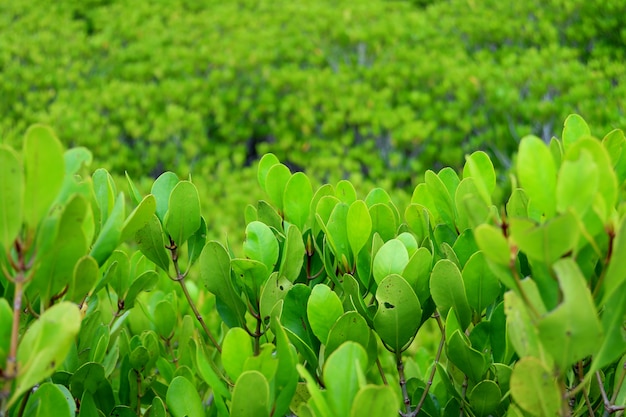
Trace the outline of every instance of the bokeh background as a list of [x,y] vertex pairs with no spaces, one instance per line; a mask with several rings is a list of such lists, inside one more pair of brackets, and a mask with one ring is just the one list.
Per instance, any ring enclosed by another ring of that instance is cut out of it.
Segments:
[[406,199],[427,169],[462,166],[465,154],[478,149],[488,152],[503,176],[509,168],[520,138],[531,133],[547,140],[560,135],[564,118],[571,113],[580,113],[597,135],[626,125],[626,3],[622,0],[392,0],[286,0],[47,0],[0,0],[0,140],[19,147],[28,125],[39,122],[51,125],[66,146],[87,146],[95,155],[94,167],[103,166],[120,180],[126,170],[147,194],[151,180],[168,169],[183,177],[191,175],[200,192],[211,238],[221,239],[233,233],[243,233],[243,208],[264,196],[256,181],[256,162],[265,152],[273,152],[293,170],[304,170],[317,182],[350,179],[363,195],[373,186],[385,187],[399,200]]

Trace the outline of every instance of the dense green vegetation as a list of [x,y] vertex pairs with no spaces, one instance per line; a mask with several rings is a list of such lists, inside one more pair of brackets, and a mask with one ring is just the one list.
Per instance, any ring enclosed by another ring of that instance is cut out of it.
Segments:
[[626,4],[620,0],[444,1],[334,1],[101,0],[23,1],[0,1],[0,138],[17,145],[30,123],[43,122],[53,126],[64,144],[89,146],[98,162],[118,176],[127,170],[136,178],[171,170],[204,178],[211,186],[201,190],[203,205],[214,204],[216,214],[238,210],[249,195],[259,195],[253,185],[254,169],[242,169],[270,150],[291,167],[305,167],[312,177],[333,182],[347,176],[365,192],[364,180],[409,189],[426,168],[446,166],[461,167],[465,153],[481,148],[493,156],[496,167],[509,166],[511,153],[522,136],[532,133],[547,140],[560,129],[560,123],[571,111],[583,114],[598,133],[624,125]]
[[560,138],[547,144],[535,136],[522,137],[504,206],[493,202],[499,187],[492,160],[482,150],[470,154],[460,174],[449,168],[427,171],[406,205],[397,205],[381,187],[361,196],[348,180],[316,187],[304,172],[293,173],[271,153],[261,157],[256,177],[266,199],[245,207],[245,238],[227,243],[209,240],[196,184],[168,171],[158,177],[144,196],[129,178],[123,193],[102,167],[90,174],[91,153],[85,148],[64,149],[50,128],[38,124],[27,130],[21,151],[0,144],[0,417],[294,417],[425,417],[563,417],[624,415],[626,396],[626,138],[622,130],[613,130],[597,140],[581,116],[568,116]]

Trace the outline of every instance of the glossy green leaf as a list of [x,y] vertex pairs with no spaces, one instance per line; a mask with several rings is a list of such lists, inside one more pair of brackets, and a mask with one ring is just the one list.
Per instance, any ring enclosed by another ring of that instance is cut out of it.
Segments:
[[480,315],[485,308],[491,304],[497,299],[501,292],[500,284],[498,279],[489,266],[483,252],[477,252],[468,260],[462,272],[467,297],[470,307]]
[[414,235],[408,232],[403,232],[398,235],[396,239],[403,243],[408,253],[409,257],[412,257],[419,247],[419,244],[415,238]]
[[276,371],[276,376],[274,380],[276,395],[274,409],[274,415],[282,415],[286,413],[297,390],[299,377],[296,368],[298,361],[298,357],[295,348],[289,344],[288,336],[280,324],[277,317],[272,317],[270,325],[273,332],[276,338],[276,353],[278,360],[278,367]]
[[309,216],[310,206],[313,195],[313,190],[309,179],[303,172],[298,172],[291,176],[286,185],[283,197],[283,204],[284,216],[286,221],[297,226],[301,230],[305,230],[305,226]]
[[245,362],[249,357],[253,356],[252,341],[251,337],[244,329],[237,327],[228,330],[222,344],[222,363],[226,372],[232,380],[237,380],[243,371]]
[[198,192],[194,184],[188,181],[180,181],[172,190],[169,197],[168,209],[164,217],[163,223],[166,231],[177,246],[181,246],[197,231],[201,224],[200,203]]
[[263,190],[267,191],[266,185],[266,181],[269,169],[275,165],[281,164],[276,155],[269,153],[264,155],[259,161],[257,172],[257,177],[259,184]]
[[123,242],[135,237],[136,232],[143,227],[150,221],[150,217],[155,214],[156,206],[156,201],[153,195],[150,194],[143,198],[136,208],[131,213],[123,223],[121,241]]
[[548,218],[554,217],[556,209],[556,185],[557,173],[555,163],[546,144],[540,139],[534,136],[527,136],[522,139],[519,147],[517,163],[517,173],[519,180],[527,195],[531,203],[535,206]]
[[49,209],[62,185],[65,174],[65,165],[62,146],[59,140],[51,129],[42,125],[34,125],[27,130],[24,138],[23,161],[25,172],[23,213],[25,222],[30,229],[34,229]]
[[360,388],[358,375],[365,372],[368,361],[367,352],[362,346],[354,342],[349,341],[342,345],[330,355],[324,366],[324,379],[326,387],[325,394],[334,416],[349,416],[352,405],[355,397]]
[[394,417],[398,415],[398,403],[392,388],[388,386],[367,385],[360,390],[355,397],[351,409],[350,417],[360,417],[368,415],[379,417]]
[[24,198],[24,177],[22,165],[16,153],[10,148],[0,146],[0,249],[6,251],[11,247],[17,236],[22,226],[24,210],[23,204]]
[[539,359],[532,357],[524,357],[519,360],[514,367],[510,382],[510,388],[513,399],[517,405],[532,415],[543,417],[551,417],[558,416],[562,401],[560,392],[556,381],[552,374]]
[[260,262],[264,264],[269,272],[273,271],[277,262],[279,254],[279,246],[275,236],[271,229],[263,223],[256,221],[249,224],[246,228],[246,239],[243,245],[244,255],[249,258]]
[[347,216],[349,209],[348,203],[339,203],[334,208],[326,225],[327,234],[326,237],[332,249],[335,256],[340,263],[343,257],[348,263],[351,264],[352,254],[348,238],[347,221]]
[[469,401],[472,408],[478,417],[486,417],[493,414],[500,403],[502,396],[499,386],[493,381],[489,380],[483,380],[476,385],[471,391],[468,396]]
[[559,171],[556,190],[557,196],[557,208],[558,212],[562,213],[566,212],[570,208],[580,216],[583,216],[587,210],[593,203],[593,199],[598,190],[599,176],[597,167],[591,156],[588,152],[583,150],[577,160],[573,161],[567,160],[563,161]]
[[373,275],[378,285],[386,277],[391,274],[402,274],[402,273],[409,262],[409,255],[405,245],[399,239],[392,239],[388,241],[379,249],[374,258],[373,265]]
[[84,256],[76,262],[72,277],[73,279],[68,291],[66,299],[79,303],[83,300],[96,284],[100,275],[99,267],[95,259],[90,256]]
[[355,311],[350,311],[341,315],[332,326],[328,334],[328,337],[324,353],[326,358],[330,355],[345,342],[350,341],[358,343],[365,349],[367,349],[370,341],[370,329],[365,319],[360,314]]
[[449,226],[453,227],[455,220],[455,211],[453,201],[449,190],[439,176],[429,169],[425,174],[425,182],[429,193],[432,198],[432,201],[437,211],[441,216],[444,222]]
[[433,257],[429,250],[425,247],[421,247],[413,254],[405,268],[401,274],[413,288],[419,300],[421,305],[424,305],[430,296],[430,276],[432,268]]
[[389,347],[395,351],[399,351],[415,336],[420,324],[422,309],[418,299],[413,290],[406,280],[399,275],[389,275],[380,282],[376,294],[376,299],[378,302],[378,308],[373,320],[374,327],[379,336]]
[[532,221],[518,218],[514,219],[510,219],[510,230],[511,238],[517,245],[519,249],[525,253],[528,257],[545,263],[550,265],[567,253],[573,250],[578,243],[579,235],[578,223],[574,215],[570,212],[553,218],[543,224],[538,226]]
[[93,395],[94,405],[103,412],[108,414],[115,406],[115,399],[112,387],[106,376],[104,367],[100,363],[88,362],[80,367],[71,377],[69,381],[69,386],[71,394],[74,398],[82,398],[85,392]]
[[37,389],[29,399],[26,409],[26,415],[34,417],[73,417],[75,414],[75,405],[71,411],[70,405],[61,387],[66,388],[61,385],[46,382],[37,388]]
[[430,281],[430,286],[432,297],[436,304],[439,311],[444,317],[448,314],[448,310],[453,307],[463,330],[467,328],[471,320],[471,312],[466,293],[465,287],[461,273],[456,265],[451,261],[446,259],[442,259],[435,264],[432,271]]
[[575,114],[571,114],[565,119],[562,135],[563,145],[566,150],[575,142],[579,139],[583,137],[591,135],[590,129],[584,119],[579,115]]
[[544,347],[553,357],[561,372],[565,372],[571,365],[596,352],[602,342],[603,330],[596,311],[593,300],[585,279],[574,261],[566,258],[561,260],[553,265],[563,294],[563,302],[546,316],[542,318],[538,325],[539,337]]
[[391,208],[385,204],[375,204],[369,208],[370,215],[372,222],[372,233],[378,233],[383,240],[386,241],[396,236],[397,226],[396,218]]
[[329,330],[344,312],[341,301],[335,292],[330,289],[327,285],[321,284],[313,286],[307,305],[307,316],[311,325],[311,329],[315,335],[323,344],[327,343]]
[[504,236],[501,229],[491,225],[484,224],[477,227],[474,231],[474,235],[478,246],[488,259],[500,265],[508,266],[511,258],[511,250],[508,241]]
[[260,304],[260,314],[263,319],[270,317],[273,310],[278,302],[283,299],[289,290],[293,285],[290,281],[285,278],[279,278],[279,273],[272,273],[261,291]]
[[122,229],[124,224],[125,212],[125,197],[120,193],[117,198],[114,206],[96,241],[91,250],[90,254],[98,263],[101,266],[115,249],[119,245],[122,234]]
[[171,192],[179,182],[177,175],[171,172],[163,172],[154,182],[151,189],[151,194],[154,195],[156,202],[156,214],[159,220],[163,223],[169,206]]
[[136,299],[140,292],[145,291],[149,291],[153,289],[157,284],[159,279],[158,273],[154,270],[150,270],[142,273],[133,280],[127,292],[126,292],[124,300],[126,309],[130,309],[134,306]]
[[135,205],[139,205],[143,198],[139,190],[136,186],[135,184],[128,173],[129,172],[125,172],[125,178],[126,178],[129,190],[129,196],[131,200],[131,202]]
[[487,370],[489,365],[484,355],[469,345],[469,342],[460,329],[455,331],[447,341],[447,353],[448,359],[466,375],[471,380],[475,382],[479,382]]
[[163,270],[168,271],[170,259],[165,248],[165,242],[163,238],[163,230],[160,222],[156,215],[152,215],[147,224],[136,232],[135,237],[138,246],[140,250],[146,258],[153,262]]
[[481,198],[477,184],[473,178],[464,178],[456,189],[455,200],[455,204],[457,215],[457,226],[459,230],[463,230],[480,225],[486,222],[491,215],[490,206]]
[[62,302],[49,308],[31,325],[21,339],[17,352],[17,359],[19,367],[15,388],[9,401],[9,406],[17,400],[20,396],[34,385],[53,374],[56,369],[61,366],[74,342],[80,328],[81,314],[77,306],[69,302]]
[[295,346],[299,353],[303,355],[305,359],[315,366],[317,365],[318,359],[315,353],[319,348],[319,343],[315,337],[311,329],[307,314],[307,305],[311,290],[309,287],[303,284],[296,284],[288,291],[283,302],[283,311],[280,320],[291,342]]
[[269,398],[270,390],[269,385],[265,377],[259,371],[246,371],[237,379],[233,391],[231,409],[231,417],[262,417],[269,416]]
[[206,244],[199,258],[199,270],[202,281],[205,287],[219,299],[242,321],[246,310],[246,306],[235,289],[231,276],[231,259],[226,249],[219,243],[215,241],[211,241]]
[[292,175],[289,169],[285,165],[277,164],[269,168],[265,181],[265,189],[270,198],[271,201],[282,214],[283,211],[283,205],[285,188]]
[[463,178],[473,178],[475,184],[480,196],[486,204],[491,204],[491,197],[496,185],[496,176],[492,161],[486,153],[482,151],[477,151],[466,157],[466,161],[463,170]]
[[425,207],[418,204],[411,204],[406,208],[405,213],[405,221],[416,236],[418,241],[423,241],[425,237],[429,236],[429,218],[428,211]]
[[369,241],[372,229],[372,222],[368,208],[365,202],[361,200],[357,200],[350,205],[348,211],[346,220],[348,233],[348,240],[354,256],[356,258],[361,250],[366,244]]
[[167,417],[167,413],[166,411],[165,404],[161,398],[157,396],[155,396],[152,401],[152,403],[150,409],[150,417]]
[[172,381],[167,389],[166,402],[169,410],[173,417],[204,417],[205,415],[201,399],[194,385],[186,378],[182,376],[177,376]]
[[269,272],[264,264],[258,261],[250,259],[238,259],[240,258],[231,260],[231,267],[240,285],[243,284],[243,288],[252,307],[256,310],[259,306],[261,291],[263,287],[269,279],[271,273]]
[[338,199],[345,204],[350,205],[356,201],[357,197],[355,189],[351,182],[346,180],[340,180],[337,184],[335,188],[335,194]]
[[279,272],[279,276],[286,279],[291,282],[294,282],[300,275],[304,261],[305,253],[305,248],[303,238],[297,226],[290,225],[287,231],[287,235],[281,261]]
[[200,226],[190,237],[187,242],[188,247],[188,251],[189,265],[193,265],[199,257],[206,243],[207,231],[207,226],[205,221],[202,216],[200,219]]

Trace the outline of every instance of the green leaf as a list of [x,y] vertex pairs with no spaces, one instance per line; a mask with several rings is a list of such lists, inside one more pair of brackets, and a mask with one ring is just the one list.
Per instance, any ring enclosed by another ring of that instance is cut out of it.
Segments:
[[349,265],[347,266],[351,266],[352,253],[348,239],[347,222],[347,216],[349,209],[348,203],[338,203],[334,208],[326,225],[327,232],[326,237],[331,247],[336,258],[340,262],[345,258]]
[[342,202],[350,206],[357,198],[356,192],[354,187],[350,181],[344,180],[340,180],[337,184],[335,188],[335,194],[338,199]]
[[491,225],[484,224],[477,227],[474,231],[475,240],[478,246],[488,259],[497,264],[507,266],[509,265],[511,257],[511,250],[508,242],[501,229]]
[[354,342],[349,341],[340,346],[337,350],[330,355],[324,366],[324,380],[326,388],[326,397],[334,416],[349,416],[354,399],[360,387],[359,382],[359,374],[364,374],[368,361],[367,351],[360,345]]
[[110,174],[105,169],[99,168],[93,173],[92,178],[96,204],[99,210],[95,210],[99,216],[99,228],[102,228],[108,219],[109,214],[113,208],[115,201],[116,194],[117,194],[114,181]]
[[567,160],[563,161],[559,171],[556,190],[557,196],[557,209],[559,213],[564,213],[570,208],[580,216],[582,217],[593,202],[594,197],[598,190],[599,176],[597,167],[590,154],[586,151],[582,150],[578,159],[573,161]]
[[0,248],[5,252],[11,247],[17,236],[22,226],[24,210],[23,204],[24,198],[24,177],[22,165],[17,155],[11,148],[0,146]]
[[121,192],[116,199],[115,205],[101,231],[91,250],[90,254],[98,263],[101,267],[111,254],[117,247],[119,245],[122,234],[122,229],[124,224],[125,210],[125,198]]
[[465,287],[461,273],[456,265],[451,261],[446,259],[442,259],[435,264],[432,271],[430,281],[430,286],[432,297],[436,304],[438,309],[443,317],[447,316],[449,308],[454,307],[454,311],[457,315],[459,322],[464,330],[468,327],[471,321],[471,312],[466,293]]
[[271,153],[263,155],[258,164],[257,177],[259,184],[263,190],[267,192],[266,184],[266,180],[268,173],[269,169],[275,165],[281,164],[276,156]]
[[351,409],[350,417],[360,417],[369,415],[379,417],[394,417],[398,415],[398,403],[392,388],[388,386],[367,385],[360,390],[355,397]]
[[561,372],[566,372],[571,365],[582,359],[595,353],[602,343],[603,330],[595,308],[593,300],[585,279],[577,265],[572,259],[566,258],[555,263],[554,267],[563,295],[563,302],[538,323],[539,337],[544,347],[553,357]]
[[372,220],[372,233],[378,233],[385,242],[391,239],[396,235],[397,227],[396,217],[395,216],[392,209],[386,204],[375,204],[369,208],[370,216]]
[[436,209],[441,216],[444,222],[450,227],[454,227],[455,221],[455,211],[453,201],[449,190],[439,176],[429,169],[425,174],[425,182],[429,193],[432,198],[432,201]]
[[277,164],[269,168],[265,181],[265,189],[271,200],[277,208],[279,212],[283,212],[283,205],[285,188],[292,175],[289,169],[285,165]]
[[473,228],[486,222],[492,214],[490,207],[481,198],[474,178],[464,178],[456,189],[455,200],[455,205],[457,213],[457,229],[464,230],[469,228]]
[[307,316],[311,325],[311,329],[315,335],[323,344],[327,344],[328,334],[331,328],[337,320],[344,312],[341,301],[335,292],[333,292],[327,285],[321,284],[313,286],[307,305]]
[[65,395],[61,388],[64,386],[46,382],[39,387],[29,399],[26,409],[29,416],[36,417],[73,417],[75,414],[75,409],[72,411]]
[[301,355],[314,366],[317,366],[318,359],[315,353],[319,348],[319,343],[312,332],[307,313],[307,303],[312,290],[304,284],[295,284],[288,292],[283,302],[283,310],[280,319],[289,338]]
[[409,283],[420,301],[420,305],[424,305],[430,297],[430,277],[432,269],[432,265],[433,259],[432,255],[427,248],[421,247],[413,254],[404,270],[403,270],[401,274]]
[[554,417],[559,415],[559,411],[561,407],[561,395],[556,381],[552,374],[540,360],[534,357],[523,357],[516,364],[511,375],[510,388],[513,399],[520,407],[532,415],[543,417]]
[[358,200],[350,204],[347,215],[346,220],[348,235],[348,240],[354,256],[356,258],[361,250],[366,244],[369,241],[372,229],[372,222],[368,208],[365,202]]
[[156,202],[156,214],[159,220],[163,223],[167,212],[170,201],[170,197],[172,190],[176,187],[179,182],[177,175],[171,172],[164,172],[153,183],[151,190],[151,194],[154,195]]
[[406,222],[410,228],[415,234],[419,242],[423,241],[429,234],[430,230],[430,226],[428,210],[424,206],[417,204],[411,204],[406,208],[405,213],[405,218]]
[[279,246],[275,236],[271,229],[266,225],[258,221],[254,221],[246,226],[246,239],[243,245],[243,250],[246,257],[260,262],[264,264],[269,272],[273,271],[277,262],[279,254]]
[[498,279],[487,263],[485,256],[482,252],[477,252],[468,260],[462,272],[462,275],[469,304],[478,314],[482,314],[483,310],[497,299],[501,292],[500,284]]
[[173,417],[204,417],[205,415],[201,399],[195,387],[189,380],[182,376],[177,376],[172,381],[167,389],[166,402],[169,410]]
[[258,313],[261,291],[268,280],[271,274],[263,263],[252,259],[238,259],[240,258],[231,260],[231,267],[238,280],[243,284],[243,288],[248,298],[250,304],[255,310]]
[[84,147],[75,147],[65,151],[64,155],[65,167],[67,175],[72,176],[78,173],[83,166],[87,167],[92,164],[93,158],[92,154],[90,150]]
[[566,151],[571,145],[579,139],[586,136],[590,136],[591,132],[587,124],[584,119],[580,116],[576,114],[571,114],[565,119],[562,135],[563,144]]
[[270,390],[268,382],[259,371],[245,371],[237,380],[233,391],[231,409],[231,417],[262,417],[269,416],[269,410],[270,406],[269,401]]
[[561,257],[575,248],[578,242],[579,234],[578,222],[572,212],[567,213],[553,218],[538,227],[533,221],[518,218],[510,219],[510,231],[511,239],[517,244],[518,248],[530,258],[551,265]]
[[376,299],[378,302],[378,309],[373,320],[374,328],[380,337],[393,351],[398,352],[415,336],[420,324],[422,310],[418,299],[413,290],[406,280],[399,275],[393,275],[388,276],[380,282],[376,294]]
[[304,261],[305,253],[305,248],[303,238],[298,227],[291,225],[288,228],[279,271],[279,276],[293,283],[300,275]]
[[124,222],[122,229],[122,235],[120,241],[124,242],[135,237],[136,232],[143,227],[150,221],[150,217],[155,214],[156,206],[156,201],[153,195],[150,194],[143,198],[136,208],[135,208]]
[[167,339],[171,338],[176,327],[177,321],[177,316],[170,300],[164,299],[157,303],[154,309],[154,314],[153,312],[155,328],[157,332],[162,338]]
[[68,302],[62,302],[49,308],[30,326],[22,338],[18,347],[17,358],[19,366],[15,389],[9,401],[9,408],[25,392],[33,386],[53,374],[56,369],[62,365],[80,329],[81,313],[75,304]]
[[479,382],[487,370],[489,365],[483,354],[470,346],[468,341],[458,328],[447,341],[447,353],[448,359],[468,377],[472,381]]
[[0,298],[0,363],[6,364],[6,359],[9,353],[11,336],[13,316],[13,309],[9,304],[6,298]]
[[478,417],[486,417],[493,414],[499,405],[502,398],[502,394],[499,386],[494,381],[488,380],[483,380],[476,385],[471,391],[468,396],[469,401],[472,408]]
[[242,321],[246,311],[246,307],[239,294],[235,289],[231,276],[231,259],[226,249],[219,243],[215,241],[210,241],[205,246],[199,258],[199,270],[201,278],[206,288],[220,300]]
[[550,218],[554,216],[556,209],[556,183],[557,175],[555,163],[547,146],[542,140],[534,136],[525,136],[521,141],[519,148],[517,163],[517,172],[519,180],[527,195],[531,203],[536,207],[544,214],[546,218]]
[[352,341],[360,344],[365,349],[367,349],[370,341],[370,329],[365,319],[357,311],[350,311],[341,315],[332,326],[329,332],[324,354],[327,357],[344,343],[348,341]]
[[402,273],[409,262],[409,255],[405,245],[399,239],[392,239],[388,241],[379,249],[374,258],[373,267],[373,275],[378,285],[386,277],[391,274],[402,274]]
[[199,227],[188,240],[188,250],[189,266],[193,265],[200,255],[206,243],[207,227],[206,222],[202,216],[200,219],[200,225]]
[[165,248],[165,243],[163,237],[163,232],[161,224],[157,216],[153,214],[147,224],[136,232],[135,237],[138,246],[140,250],[149,260],[153,262],[162,269],[167,272],[169,268],[169,262],[170,260]]
[[25,172],[23,212],[25,222],[29,228],[34,230],[39,222],[46,214],[61,188],[65,174],[65,165],[62,145],[51,129],[42,125],[34,125],[27,130],[24,140],[23,159]]
[[304,231],[306,223],[309,218],[310,205],[313,197],[313,190],[309,179],[303,172],[298,172],[291,176],[286,185],[283,197],[283,204],[284,216],[286,221],[297,226],[300,230]]
[[276,396],[273,415],[284,415],[288,410],[298,386],[299,377],[296,368],[298,361],[298,357],[296,351],[289,343],[288,337],[284,330],[280,324],[277,317],[272,317],[270,325],[273,332],[276,338],[276,354],[278,358],[278,367],[276,371],[276,377],[274,381]]
[[496,185],[496,176],[492,161],[486,153],[482,151],[477,151],[466,157],[466,162],[463,169],[463,178],[473,178],[475,184],[480,196],[487,205],[491,204],[491,197]]
[[528,216],[528,198],[524,190],[520,188],[515,188],[512,192],[510,197],[506,205],[506,213],[509,218],[516,218],[514,217],[527,218]]
[[[326,399],[324,394],[318,386],[316,381],[309,373],[304,366],[298,363],[296,367],[300,375],[304,380],[311,396],[309,403],[311,409],[312,407],[315,411],[310,414],[319,417],[334,417],[334,414],[331,412],[330,407]],[[302,405],[298,411],[302,412]]]
[[169,199],[168,209],[164,217],[163,223],[168,234],[178,247],[182,246],[198,229],[201,225],[200,202],[198,192],[194,184],[188,181],[180,181],[173,189],[170,194]]
[[142,197],[140,192],[129,175],[128,172],[125,172],[125,176],[128,184],[129,191],[129,195],[133,204],[135,205],[139,205],[142,200]]
[[521,357],[531,356],[540,358],[543,362],[547,361],[543,348],[539,340],[538,330],[535,321],[531,319],[528,308],[520,296],[512,291],[507,291],[504,296],[504,306],[506,317],[506,323],[507,335],[516,353]]
[[244,329],[237,327],[228,330],[222,344],[222,363],[226,372],[232,380],[237,380],[244,370],[244,365],[247,359],[253,356],[252,341],[251,337]]

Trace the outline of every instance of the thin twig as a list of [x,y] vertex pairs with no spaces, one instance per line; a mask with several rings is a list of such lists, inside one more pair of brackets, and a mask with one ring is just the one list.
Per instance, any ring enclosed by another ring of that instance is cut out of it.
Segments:
[[399,383],[401,387],[406,413],[407,417],[411,415],[411,407],[410,400],[407,389],[406,385],[406,381],[404,373],[404,365],[402,361],[402,355],[401,351],[396,351],[396,362],[399,378]]
[[[427,381],[426,386],[415,411],[413,413],[413,417],[417,415],[421,409],[424,403],[430,389],[433,383],[434,376],[437,369],[437,365],[439,362],[445,342],[445,332],[442,331],[442,336],[438,348],[431,372]],[[439,318],[438,312],[436,313],[438,318]]]
[[380,358],[377,357],[376,361],[377,367],[381,376],[384,385],[389,385],[383,369],[382,365],[380,361]]
[[170,238],[170,245],[165,247],[171,252],[171,256],[175,270],[176,275],[174,280],[178,282],[180,285],[188,303],[192,310],[196,318],[207,335],[211,342],[221,355],[221,347],[208,328],[202,316],[196,306],[190,295],[185,282],[186,273],[181,272],[178,262],[178,255],[176,243]]

